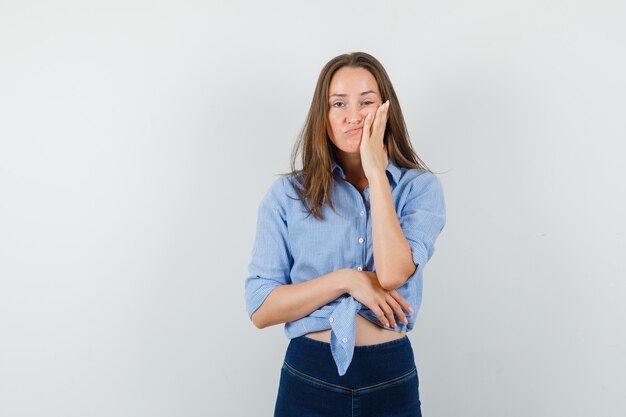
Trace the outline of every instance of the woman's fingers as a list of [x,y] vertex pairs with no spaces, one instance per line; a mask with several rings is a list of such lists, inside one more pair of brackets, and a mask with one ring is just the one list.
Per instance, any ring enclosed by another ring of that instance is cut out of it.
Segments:
[[380,322],[386,326],[394,328],[397,327],[396,317],[404,323],[408,321],[406,315],[402,310],[404,309],[408,312],[412,312],[411,308],[408,302],[395,290],[388,291],[380,287],[376,273],[374,272],[363,271],[361,274],[368,279],[363,281],[365,283],[369,282],[367,292],[362,301],[358,298],[357,299],[370,308]]
[[384,324],[389,327],[389,324],[382,309],[377,305],[373,308],[370,308],[374,313],[380,322]]
[[410,305],[396,290],[393,290],[388,293],[400,304],[400,306],[406,311],[412,313],[413,311]]
[[388,100],[377,108],[374,121],[373,123],[373,127],[371,132],[371,136],[375,137],[380,139],[381,145],[383,139],[385,126],[386,126],[388,112],[387,112],[389,105],[389,100]]
[[390,295],[388,295],[387,298],[387,302],[391,307],[394,311],[396,315],[400,320],[401,321],[406,324],[408,323],[406,316],[402,310],[402,308],[398,302]]
[[368,113],[365,119],[362,134],[362,139],[361,137],[362,142],[367,143],[369,143],[369,139],[371,135],[371,128],[373,123],[373,119],[374,115],[370,112],[371,113]]
[[[382,310],[384,311],[387,318],[388,319],[386,325],[389,327],[393,327],[393,328],[397,327],[397,325],[395,321],[395,319],[392,308],[391,308],[387,302],[383,302],[381,305]],[[388,324],[391,323],[391,326]]]

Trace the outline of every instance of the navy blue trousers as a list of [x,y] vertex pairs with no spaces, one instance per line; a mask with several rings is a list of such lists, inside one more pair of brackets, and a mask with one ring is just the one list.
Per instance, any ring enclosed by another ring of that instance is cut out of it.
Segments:
[[301,336],[290,340],[281,370],[279,385],[275,408],[274,417],[330,417],[334,416],[349,417],[421,417],[419,393],[419,381],[412,348],[409,338],[405,337],[380,344],[355,346],[354,356],[345,375],[339,376],[328,343]]

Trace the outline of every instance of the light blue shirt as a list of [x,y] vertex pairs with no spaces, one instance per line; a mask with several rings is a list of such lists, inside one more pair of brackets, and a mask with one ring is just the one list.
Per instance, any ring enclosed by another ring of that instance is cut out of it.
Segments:
[[[247,313],[250,318],[273,289],[280,285],[304,282],[343,268],[370,271],[375,271],[372,242],[372,219],[370,213],[369,185],[365,188],[362,195],[355,186],[345,180],[345,174],[338,164],[333,163],[332,171],[342,179],[331,179],[330,194],[336,213],[327,205],[323,206],[324,221],[316,220],[312,214],[307,217],[304,205],[297,199],[293,176],[281,176],[271,184],[258,208],[256,234],[245,284],[245,294]],[[423,269],[434,253],[436,240],[445,225],[445,202],[440,180],[433,174],[423,170],[398,167],[389,160],[386,171],[400,226],[410,246],[416,269],[409,279],[397,290],[412,307],[413,313],[406,312],[408,325],[398,320],[396,329],[382,324],[371,310],[347,293],[304,317],[284,324],[286,338],[291,339],[310,332],[331,329],[331,351],[340,376],[345,374],[352,360],[356,333],[355,318],[356,313],[382,327],[399,332],[412,330],[422,299]]]

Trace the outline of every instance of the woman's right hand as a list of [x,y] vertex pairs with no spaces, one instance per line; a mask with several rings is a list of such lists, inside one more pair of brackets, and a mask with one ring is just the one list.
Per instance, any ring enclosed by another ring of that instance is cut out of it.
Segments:
[[412,313],[409,303],[395,290],[386,290],[379,283],[376,272],[366,271],[358,271],[352,269],[351,277],[348,281],[348,293],[371,310],[375,314],[379,321],[389,327],[395,328],[397,326],[394,313],[406,324],[408,321],[402,309]]

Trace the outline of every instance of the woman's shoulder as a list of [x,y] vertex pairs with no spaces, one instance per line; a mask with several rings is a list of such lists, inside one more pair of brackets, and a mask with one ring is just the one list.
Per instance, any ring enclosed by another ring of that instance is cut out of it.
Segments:
[[425,169],[421,168],[416,168],[400,167],[402,177],[410,180],[421,176],[424,175],[428,176],[433,174]]
[[302,173],[284,173],[282,174],[276,174],[277,176],[270,185],[269,189],[278,192],[285,192],[293,190],[301,183],[302,179]]
[[436,174],[422,168],[402,168],[402,172],[401,179],[403,182],[410,183],[414,186],[440,186],[440,181]]
[[285,205],[291,199],[297,195],[296,189],[300,174],[279,174],[270,184],[265,194],[264,200],[271,200],[281,205]]

